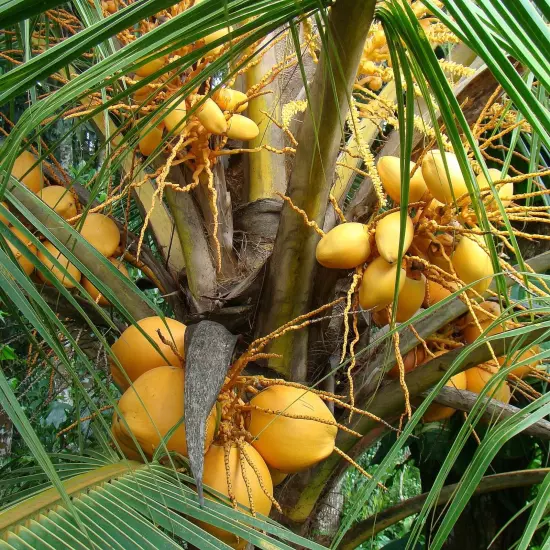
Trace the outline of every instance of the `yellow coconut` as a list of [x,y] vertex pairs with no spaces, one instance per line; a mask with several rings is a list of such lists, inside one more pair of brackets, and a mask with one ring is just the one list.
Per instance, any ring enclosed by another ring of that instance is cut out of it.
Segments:
[[[82,286],[95,302],[96,301],[99,305],[106,306],[110,305],[109,301],[102,295],[100,293],[98,289],[84,276],[82,279]],[[125,277],[129,278],[129,274],[127,270],[122,261],[116,258],[109,258],[109,260]]]
[[468,284],[478,281],[472,288],[481,294],[486,291],[491,282],[491,275],[493,275],[493,269],[490,257],[476,241],[473,236],[463,236],[455,249],[452,259],[452,264],[459,278],[464,282]]
[[318,262],[325,267],[339,269],[351,269],[364,263],[370,255],[371,251],[368,229],[366,225],[354,222],[340,224],[324,235],[319,242],[316,249],[316,257]]
[[[472,314],[468,313],[464,319],[465,327],[463,331],[464,341],[468,344],[470,344],[479,338],[482,332],[479,330]],[[501,309],[498,303],[490,301],[485,301],[479,304],[483,310],[496,317],[500,316]],[[483,332],[496,320],[486,314],[479,312],[476,308],[475,312],[477,320]],[[503,333],[504,329],[502,325],[498,325],[491,329],[487,336]]]
[[[394,212],[384,217],[377,223],[376,228],[375,238],[378,251],[385,260],[390,263],[396,262],[399,258],[398,254],[399,250],[399,239],[401,226],[400,219],[400,212]],[[402,254],[405,254],[410,246],[414,235],[414,226],[411,219],[408,215],[406,218],[404,233],[404,242]]]
[[[514,193],[514,186],[512,182],[508,182],[498,187],[498,194],[501,201],[504,206],[508,206],[512,202],[511,198]],[[490,187],[487,179],[482,171],[477,177],[477,181],[481,191],[488,190]],[[509,178],[508,174],[501,177],[501,171],[493,168],[488,170],[490,176],[492,181],[495,182],[499,180]],[[495,201],[491,199],[487,204],[492,208],[498,208],[498,207]]]
[[[266,516],[270,513],[272,502],[262,489],[262,484],[269,495],[273,495],[273,486],[269,470],[261,455],[249,443],[243,443],[244,457],[238,446],[231,446],[229,453],[229,476],[232,493],[239,504],[248,509],[250,505],[247,484],[250,490],[255,511]],[[209,449],[204,458],[204,475],[203,480],[204,484],[229,497],[229,492],[224,454],[224,447],[214,444]],[[203,522],[196,521],[201,527],[232,547],[242,549],[247,545],[247,540],[239,539],[234,535],[226,531]],[[251,465],[246,457],[251,461]]]
[[223,113],[216,103],[212,99],[208,98],[204,102],[199,108],[196,114],[201,123],[207,131],[213,134],[220,135],[226,133],[227,129],[228,129],[227,122]]
[[27,151],[23,151],[16,159],[12,169],[11,174],[33,192],[37,193],[44,187],[44,181],[40,164],[33,167],[37,160],[33,154]]
[[[4,223],[3,224],[8,226],[11,225],[8,221],[8,219],[1,213],[2,211],[0,208],[0,223]],[[9,207],[7,202],[2,201],[0,204],[1,204],[4,209],[9,211]]]
[[39,197],[58,214],[65,219],[69,219],[77,215],[77,208],[76,201],[71,191],[63,186],[56,185],[52,185],[42,189],[38,194]]
[[[425,351],[423,346],[419,345],[408,352],[403,356],[404,370],[405,374],[409,373],[423,363],[426,357]],[[388,376],[393,379],[399,378],[399,367],[397,364],[388,372]]]
[[[184,357],[184,343],[185,325],[175,320],[167,318],[163,319],[157,316],[142,319],[137,323],[144,332],[159,347],[160,353],[140,331],[137,327],[133,325],[127,328],[110,348],[126,372],[132,382],[144,373],[154,368],[166,365],[171,365],[175,367],[182,367],[181,362],[179,358],[170,347],[162,342],[158,333],[159,329],[166,341],[173,343],[179,354]],[[115,383],[124,390],[129,386],[124,376],[115,364],[111,364],[111,372]]]
[[171,111],[167,113],[164,119],[164,123],[168,132],[176,131],[176,133],[181,134],[184,130],[186,126],[182,121],[185,119],[187,111],[186,107],[185,98],[178,97],[171,100],[169,108],[175,107]]
[[[145,100],[158,88],[152,84],[158,83],[158,80],[156,80],[143,86],[135,91],[132,96],[135,102],[140,104],[145,102]],[[137,76],[133,79],[137,82],[141,81],[144,78]]]
[[[471,368],[465,371],[467,379],[467,390],[476,393],[480,393],[489,381],[498,370],[496,367],[490,367],[484,366],[483,368],[479,367]],[[490,391],[489,396],[504,403],[508,403],[511,395],[509,385],[503,380],[498,386]]]
[[[360,304],[363,309],[380,309],[392,303],[393,300],[398,268],[397,264],[389,264],[385,259],[380,256],[371,262],[365,270],[359,290],[359,300]],[[405,283],[406,271],[401,269],[398,293],[400,293]]]
[[[384,189],[396,204],[401,202],[401,175],[400,158],[395,156],[382,156],[377,163],[377,169]],[[416,202],[420,200],[427,190],[426,184],[422,176],[422,172],[419,167],[410,179],[409,190],[409,202]],[[409,165],[410,173],[415,168],[415,163],[410,161]]]
[[448,177],[443,160],[443,156],[440,150],[434,150],[427,153],[422,163],[422,174],[425,182],[431,194],[438,200],[443,203],[450,204],[453,202],[453,193],[456,200],[468,191],[464,178],[461,172],[457,157],[454,153],[445,152],[445,158],[450,178]]
[[273,486],[274,487],[278,486],[279,485],[284,482],[287,478],[289,474],[280,471],[274,468],[269,468],[269,471],[271,475]]
[[149,126],[145,127],[140,133],[139,149],[142,155],[147,156],[151,155],[159,146],[162,141],[163,129],[163,125],[159,125],[152,128]]
[[[231,25],[230,27],[225,27],[214,32],[202,39],[207,46],[208,45],[217,40],[227,35],[232,29]],[[216,54],[220,52],[225,45],[224,42],[212,50],[210,50],[209,55]]]
[[29,276],[34,270],[34,265],[32,261],[25,257],[21,251],[24,245],[33,255],[36,255],[37,251],[35,246],[31,244],[31,240],[20,231],[14,227],[10,227],[10,231],[14,234],[21,243],[21,245],[14,245],[6,239],[8,245],[13,255],[24,272]]
[[98,213],[87,214],[79,232],[85,239],[104,256],[109,257],[113,256],[120,243],[120,232],[115,222],[105,215]]
[[242,92],[228,88],[221,88],[214,92],[212,97],[220,109],[238,113],[244,112],[248,105],[247,99],[248,99],[246,94]]
[[[541,349],[538,345],[533,347],[525,351],[518,356],[518,354],[513,354],[507,357],[502,357],[498,358],[500,365],[510,366],[512,361],[518,363],[522,361],[526,361],[537,354],[541,353]],[[512,370],[510,373],[520,378],[530,375],[534,369],[541,364],[541,359],[537,360],[531,361]]]
[[160,70],[166,63],[166,56],[165,56],[155,59],[136,69],[135,72],[138,76],[143,77],[147,77]]
[[[39,250],[37,257],[51,274],[53,274],[61,283],[65,288],[74,288],[81,279],[81,272],[62,254],[57,250],[53,244],[45,241],[44,246],[51,255],[58,261],[61,266],[61,269],[54,265],[53,261],[43,252]],[[49,281],[41,271],[38,271],[38,276],[45,284],[53,286],[53,283]]]
[[266,412],[254,409],[250,411],[249,431],[255,439],[251,442],[269,466],[285,473],[293,473],[309,468],[327,457],[332,453],[338,429],[336,425],[330,425],[308,419],[290,418],[278,415],[278,412],[294,416],[305,416],[335,423],[334,417],[320,397],[314,393],[297,388],[279,385],[269,387],[253,398],[250,403],[252,406],[272,411]]
[[[451,417],[456,411],[456,409],[435,403],[433,403],[428,408],[423,417],[424,422],[432,422],[444,420]],[[467,385],[467,377],[465,372],[460,372],[449,380],[446,384],[447,387],[452,387],[459,390],[466,389]]]
[[[436,304],[451,295],[451,291],[450,291],[439,283],[432,280],[427,280],[425,299],[422,306],[427,308],[432,306]],[[453,287],[455,292],[458,288],[457,285],[454,283],[449,283],[449,286]]]
[[407,276],[402,289],[399,295],[397,306],[396,319],[397,322],[404,322],[411,318],[421,307],[425,297],[426,291],[426,277],[420,273],[417,279]]
[[[112,432],[114,436],[123,446],[123,450],[128,449],[133,451],[131,458],[139,460],[140,455],[136,446],[130,435],[132,433],[146,456],[150,459],[160,444],[161,439],[184,417],[184,373],[183,369],[167,366],[156,368],[145,373],[134,382],[133,387],[127,389],[120,399],[118,405],[121,416],[113,415]],[[168,451],[175,451],[185,456],[187,455],[187,448],[185,426],[183,421],[177,428],[165,444]],[[211,412],[207,422],[205,448],[208,449],[214,437],[215,423],[215,413]],[[128,428],[122,419],[126,421]]]
[[255,122],[245,116],[238,114],[232,115],[227,123],[227,136],[232,139],[248,141],[257,137],[259,133],[259,129]]

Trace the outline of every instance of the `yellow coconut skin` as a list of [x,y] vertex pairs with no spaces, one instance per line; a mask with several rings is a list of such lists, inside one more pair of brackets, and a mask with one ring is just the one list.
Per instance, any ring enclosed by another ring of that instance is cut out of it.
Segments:
[[[145,455],[150,458],[159,446],[161,440],[184,415],[184,373],[183,369],[167,366],[163,366],[146,372],[134,382],[133,387],[127,389],[120,399],[118,404],[121,415],[125,420]],[[126,448],[132,450],[134,454],[131,458],[140,460],[138,451],[126,426],[119,416],[114,415],[112,425],[112,432],[115,438]],[[182,422],[176,429],[166,444],[167,450],[178,452],[187,457],[187,448],[185,426]],[[209,447],[213,440],[215,427],[215,415],[212,411],[207,421],[205,449]]]
[[[432,306],[436,304],[451,295],[451,292],[436,281],[427,280],[426,290],[426,294],[423,306],[427,308]],[[454,283],[450,286],[456,286]],[[455,287],[455,292],[457,289]]]
[[[376,228],[375,238],[378,251],[385,260],[390,263],[396,262],[399,258],[399,240],[401,223],[400,222],[400,212],[395,212],[384,217],[377,223]],[[414,235],[414,226],[411,218],[407,216],[406,220],[403,250],[403,254],[406,253],[412,242]]]
[[238,113],[244,112],[248,105],[247,99],[248,99],[246,94],[242,92],[228,88],[221,88],[214,93],[212,97],[220,109]]
[[[175,320],[167,318],[163,319],[157,316],[141,319],[137,324],[157,345],[163,355],[158,352],[135,325],[128,327],[110,348],[126,372],[131,381],[135,381],[144,373],[157,367],[168,365],[181,368],[181,361],[171,348],[161,341],[157,331],[159,328],[165,340],[173,342],[179,354],[184,358],[184,343],[185,325]],[[129,385],[124,376],[116,365],[111,364],[111,372],[115,383],[125,391]]]
[[[102,306],[107,306],[111,304],[99,291],[86,277],[82,277],[81,283],[83,287],[90,296],[95,301]],[[127,270],[122,261],[116,258],[109,258],[109,260],[125,277],[129,278],[129,274]]]
[[446,152],[445,157],[450,177],[448,178],[441,152],[438,150],[434,150],[427,153],[422,163],[422,174],[425,182],[432,196],[439,201],[446,204],[450,204],[456,199],[468,192],[464,178],[461,172],[457,157],[452,153]]
[[39,197],[58,214],[65,219],[69,219],[75,217],[77,214],[77,207],[75,199],[70,190],[62,186],[52,185],[42,189],[38,194]]
[[269,471],[271,475],[273,486],[274,487],[278,486],[286,480],[289,474],[280,471],[274,468],[269,468]]
[[323,236],[319,242],[316,249],[316,258],[319,263],[325,267],[337,269],[350,269],[363,264],[369,258],[371,251],[368,229],[366,225],[354,222],[344,223],[335,227]]
[[240,114],[233,114],[227,123],[227,136],[232,139],[247,141],[253,139],[259,135],[259,128],[254,121]]
[[[269,466],[285,473],[292,473],[307,469],[329,456],[333,451],[338,426],[325,424],[312,420],[289,418],[266,412],[251,409],[250,416],[249,431],[255,439],[252,444],[261,455]],[[334,416],[319,396],[301,389],[279,385],[275,385],[266,389],[252,399],[250,404],[261,408],[293,415],[304,415],[335,423]]]
[[[479,394],[492,377],[498,370],[492,366],[489,373],[485,368],[475,367],[465,371],[467,379],[467,385],[466,389],[472,392]],[[504,380],[498,387],[494,388],[489,396],[505,403],[509,403],[511,395],[510,389],[507,383]]]
[[397,306],[396,317],[396,322],[404,322],[410,319],[421,307],[425,297],[426,291],[426,280],[425,276],[421,274],[420,279],[414,279],[406,276],[403,287],[399,295]]
[[139,76],[143,78],[149,76],[158,71],[166,64],[166,57],[160,57],[162,58],[155,59],[149,62],[137,69],[136,69],[135,73]]
[[40,165],[35,166],[30,172],[28,172],[37,160],[33,154],[27,151],[23,151],[15,160],[11,173],[14,177],[20,181],[29,189],[34,193],[38,193],[44,186],[44,181]]
[[223,113],[216,103],[212,99],[208,98],[201,106],[196,114],[201,123],[207,131],[213,134],[220,135],[227,132],[227,122]]
[[[400,158],[395,156],[382,156],[377,163],[377,168],[383,187],[386,192],[394,202],[399,204],[401,201],[401,179]],[[409,201],[410,203],[419,201],[427,191],[427,187],[422,175],[422,171],[419,167],[410,179],[409,190]],[[415,162],[410,162],[410,169],[409,173],[411,173],[415,166]]]
[[490,257],[473,238],[463,236],[455,249],[452,259],[452,264],[459,278],[467,284],[472,283],[486,276],[487,278],[478,282],[472,288],[481,294],[487,290],[491,282],[490,276],[493,275],[493,269]]
[[[497,358],[501,366],[505,365],[510,367],[510,360],[513,358],[515,362],[525,361],[541,352],[540,346],[535,346],[529,349],[524,352],[519,356],[516,354],[511,357],[507,362],[507,357],[503,357]],[[541,360],[536,360],[523,365],[518,367],[512,370],[510,373],[520,378],[522,378],[531,374],[532,370],[537,368],[537,366],[541,364]]]
[[[30,260],[23,256],[18,247],[14,245],[10,242],[6,240],[9,247],[12,253],[19,264],[25,273],[29,276],[34,270],[34,264]],[[36,246],[32,245],[30,239],[26,237],[23,233],[14,227],[10,227],[11,232],[15,235],[20,242],[24,244],[33,255],[37,254]]]
[[[61,283],[65,287],[70,289],[75,287],[77,282],[80,282],[81,278],[81,273],[74,265],[69,262],[67,258],[58,251],[53,244],[45,241],[44,246],[52,256],[56,258],[61,265],[63,269],[56,267],[53,263],[43,252],[39,251],[37,257],[43,263],[47,270],[51,272]],[[44,275],[42,272],[38,271],[39,278],[47,285],[53,285]]]
[[184,99],[178,97],[172,100],[170,104],[170,109],[175,103],[176,105],[173,110],[166,114],[165,118],[163,120],[165,125],[168,132],[176,131],[177,134],[181,134],[185,129],[186,125],[182,123],[187,113],[186,104]]
[[[207,36],[203,39],[205,44],[207,45],[227,35],[232,29],[231,25],[229,28],[225,27],[214,32]],[[221,44],[209,52],[208,55],[216,54],[220,52],[223,48],[225,44]]]
[[[450,418],[456,411],[456,409],[435,403],[433,403],[428,408],[423,418],[424,422],[430,422],[441,421]],[[447,387],[453,387],[460,390],[467,388],[467,377],[465,372],[461,372],[451,378],[446,384]]]
[[[465,327],[463,331],[464,341],[468,344],[470,344],[479,338],[482,334],[476,324],[472,314],[468,313],[465,318]],[[484,301],[479,306],[492,315],[499,317],[501,309],[498,303],[490,301]],[[475,313],[483,332],[495,321],[492,318],[476,310]],[[498,325],[489,331],[488,336],[502,333],[505,329],[500,325]]]
[[[238,447],[232,446],[229,453],[229,473],[232,491],[238,503],[247,509],[250,507],[245,477],[249,483],[256,512],[268,516],[271,510],[272,502],[263,491],[255,471],[245,458],[244,463],[244,477]],[[213,444],[209,449],[204,458],[204,475],[203,480],[204,484],[229,497],[223,446]],[[243,443],[245,451],[262,479],[262,483],[269,495],[273,495],[273,485],[268,467],[260,454],[249,443]],[[247,545],[247,541],[219,528],[197,521],[198,525],[232,547],[242,549]]]
[[142,155],[147,156],[151,155],[157,148],[162,142],[163,128],[162,126],[156,126],[153,128],[144,128],[140,133],[139,149]]
[[[498,189],[498,194],[501,201],[504,206],[510,205],[512,201],[511,198],[514,193],[514,186],[512,182],[501,185]],[[480,173],[477,177],[477,182],[481,191],[488,190],[490,186],[484,174]],[[491,168],[488,171],[493,182],[503,179],[507,179],[509,177],[506,173],[505,177],[501,177],[501,171],[497,169]],[[498,206],[494,200],[489,200],[489,207],[496,209]]]
[[120,232],[115,222],[105,215],[98,213],[92,213],[87,215],[83,224],[80,230],[81,235],[95,248],[103,255],[107,257],[113,256],[120,243]]
[[[364,273],[362,281],[359,290],[359,300],[360,304],[363,309],[380,309],[392,303],[393,299],[397,275],[397,264],[390,264],[383,258],[379,256],[369,264]],[[401,269],[398,295],[401,291],[405,283],[406,271]]]

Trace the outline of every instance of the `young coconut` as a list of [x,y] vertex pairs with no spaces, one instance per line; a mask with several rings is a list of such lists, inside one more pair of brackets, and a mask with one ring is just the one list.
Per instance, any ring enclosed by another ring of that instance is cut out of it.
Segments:
[[[399,157],[393,156],[382,156],[377,163],[377,169],[384,189],[394,202],[398,204],[401,202],[401,161]],[[409,190],[409,202],[416,202],[420,200],[427,191],[427,187],[422,175],[420,167],[410,179]],[[415,162],[409,162],[410,173],[415,168]]]
[[[420,365],[424,363],[426,355],[423,345],[419,345],[414,348],[407,353],[403,356],[404,370],[406,374],[412,371]],[[399,378],[399,367],[396,363],[393,368],[387,373],[390,378],[395,379]]]
[[147,77],[155,73],[161,69],[166,63],[167,59],[166,55],[162,57],[158,58],[148,62],[135,70],[135,73],[142,78]]
[[151,127],[150,125],[147,126],[140,131],[140,138],[138,146],[140,151],[143,156],[149,156],[158,148],[162,141],[163,129],[163,124]]
[[476,291],[481,294],[487,290],[491,282],[491,276],[494,272],[490,256],[485,251],[476,241],[473,236],[463,236],[455,249],[452,259],[452,264],[459,278],[464,282],[468,284],[478,281],[472,288]]
[[204,102],[199,108],[196,114],[201,123],[207,131],[213,134],[220,135],[227,132],[227,122],[223,113],[216,103],[212,99],[208,98]]
[[[449,418],[457,411],[454,408],[441,405],[433,402],[428,408],[423,417],[423,421],[427,423],[432,422],[441,421]],[[465,372],[460,372],[451,378],[445,385],[445,386],[454,388],[459,390],[466,389],[467,385],[467,377]]]
[[62,186],[56,185],[51,185],[38,192],[38,196],[51,208],[64,219],[69,219],[75,217],[77,214],[77,208],[75,199],[70,190]]
[[[51,274],[55,276],[65,288],[74,288],[81,279],[81,272],[72,264],[69,261],[53,244],[45,241],[44,246],[51,255],[58,261],[61,266],[61,269],[57,267],[49,257],[48,258],[44,252],[39,251],[37,257]],[[53,286],[53,283],[47,279],[45,275],[42,271],[38,271],[39,278],[47,285]]]
[[212,98],[223,111],[227,110],[227,111],[239,113],[243,112],[248,107],[247,96],[245,93],[229,88],[220,88],[213,94]]
[[[398,260],[400,231],[401,227],[400,212],[394,212],[384,217],[377,223],[376,228],[375,238],[378,251],[383,258],[389,263],[393,263]],[[408,215],[406,218],[404,233],[404,241],[402,255],[406,253],[412,242],[414,234],[414,226],[411,219]]]
[[[484,366],[483,368],[479,367],[474,367],[465,371],[467,379],[466,390],[479,394],[498,370],[496,367],[492,367]],[[507,404],[510,400],[511,394],[509,386],[506,381],[502,381],[498,386],[493,388],[489,393],[488,396]]]
[[226,133],[229,138],[244,141],[248,141],[258,136],[259,132],[259,128],[254,121],[240,114],[234,114],[229,119],[227,123],[227,131]]
[[[244,453],[234,444],[230,447],[228,462],[231,491],[237,502],[245,508],[249,508],[250,504],[249,497],[251,497],[256,512],[268,516],[271,510],[272,502],[268,496],[264,493],[264,489],[271,497],[273,493],[273,485],[268,467],[260,454],[249,444],[243,441],[242,446]],[[204,484],[229,497],[229,491],[227,477],[227,468],[224,456],[224,446],[213,444],[205,455],[204,460],[204,473],[203,480]],[[197,521],[198,525],[227,544],[237,549],[243,549],[247,544],[247,540],[239,539],[234,535],[226,531],[206,523]],[[250,496],[247,487],[247,483],[250,490]],[[247,457],[252,464],[247,461]]]
[[[163,319],[157,316],[153,316],[139,320],[137,324],[150,339],[157,345],[160,352],[154,347],[135,325],[128,327],[110,348],[124,369],[130,380],[134,381],[144,373],[154,368],[166,365],[177,367],[183,367],[180,359],[172,349],[161,341],[157,331],[159,330],[166,341],[172,343],[180,356],[184,358],[184,337],[186,326],[178,321],[168,318]],[[126,378],[115,364],[111,364],[111,371],[114,383],[124,390],[129,387]]]
[[426,291],[426,279],[423,274],[416,272],[416,279],[410,276],[406,276],[404,284],[399,296],[397,304],[396,321],[401,323],[410,319],[421,307],[425,297]]
[[44,187],[44,181],[41,166],[39,165],[34,166],[37,160],[33,154],[27,151],[23,151],[16,159],[12,169],[11,174],[33,192],[37,193]]
[[[110,303],[99,291],[86,277],[82,277],[81,283],[83,287],[86,291],[91,297],[97,303],[102,306],[109,306]],[[129,278],[129,274],[127,270],[122,261],[116,258],[109,258],[109,260],[125,277]]]
[[441,151],[434,150],[427,153],[422,163],[422,174],[425,182],[432,196],[439,201],[446,204],[450,204],[460,197],[468,192],[466,184],[460,168],[458,160],[455,154],[447,152],[444,154],[448,170],[448,176]]
[[[542,352],[538,344],[520,354],[519,357],[517,353],[506,357],[502,357],[498,358],[499,364],[502,366],[509,366],[512,362],[518,363],[523,361],[527,361],[532,357]],[[541,364],[541,359],[532,361],[517,367],[510,372],[512,374],[520,378],[527,376]]]
[[[281,385],[275,385],[269,387],[257,395],[250,401],[250,405],[264,410],[251,409],[248,429],[254,438],[252,444],[261,455],[269,466],[285,473],[293,473],[309,468],[327,457],[333,452],[335,440],[338,429],[333,415],[319,396],[311,392],[297,388]],[[300,416],[307,416],[309,419],[291,418],[283,415]],[[334,425],[317,422],[313,418],[334,423]]]
[[170,101],[168,109],[174,108],[168,112],[163,120],[164,123],[168,132],[176,131],[177,135],[183,133],[186,125],[182,122],[185,118],[187,113],[185,98],[176,97]]
[[[215,41],[224,37],[232,31],[232,27],[231,26],[225,27],[218,30],[203,38],[205,44],[208,45]],[[218,46],[210,51],[208,55],[216,55],[221,52],[225,44],[222,43]]]
[[[395,264],[390,264],[383,258],[379,256],[370,263],[364,272],[359,291],[359,300],[360,304],[363,309],[380,309],[392,303],[396,284],[398,266]],[[401,292],[405,283],[406,271],[401,269],[398,294]]]
[[271,475],[273,486],[274,487],[275,487],[281,484],[287,478],[289,474],[280,471],[274,468],[269,468],[269,471]]
[[[118,405],[121,416],[114,414],[112,424],[112,433],[116,440],[121,443],[123,451],[128,448],[132,452],[131,458],[140,460],[139,452],[130,434],[130,430],[146,456],[150,459],[160,444],[161,439],[184,417],[184,373],[183,369],[167,366],[163,366],[148,371],[134,381],[132,388],[128,388],[120,399]],[[166,448],[170,451],[175,451],[185,456],[187,455],[187,448],[185,426],[182,421],[166,443]],[[211,412],[207,422],[206,431],[205,450],[209,448],[214,436],[215,424],[215,413]],[[124,422],[121,417],[126,421],[128,428]]]
[[368,229],[366,225],[354,222],[339,224],[323,236],[317,245],[316,252],[316,258],[319,263],[325,267],[337,269],[351,269],[363,264],[368,258],[371,252]]
[[[439,283],[435,281],[428,279],[427,281],[425,298],[423,303],[423,307],[427,308],[432,306],[436,304],[451,295],[451,291],[446,288]],[[453,281],[448,283],[454,290],[454,291],[458,290],[458,286]]]
[[[512,182],[508,182],[498,188],[498,194],[503,206],[507,206],[511,204],[512,200],[511,199],[514,193],[514,186]],[[480,191],[485,191],[490,189],[488,181],[483,172],[478,175],[476,179],[480,189]],[[492,168],[488,170],[492,182],[509,178],[508,174],[501,176],[501,171],[497,169]],[[498,207],[492,196],[488,202],[488,208],[497,209]]]
[[14,227],[10,227],[10,230],[22,244],[18,246],[13,244],[9,240],[5,239],[13,255],[24,272],[29,276],[34,270],[34,265],[31,260],[30,260],[24,256],[20,249],[24,246],[35,256],[37,253],[36,247],[32,244],[30,238],[26,237],[23,233]]
[[[473,315],[469,311],[464,320],[465,327],[463,330],[464,341],[468,344],[472,343],[480,337],[482,333],[475,322]],[[501,314],[501,309],[498,303],[490,301],[485,301],[479,304],[481,308],[493,316],[497,317]],[[476,317],[483,332],[496,320],[494,318],[475,310]],[[502,333],[504,329],[502,325],[497,325],[485,336],[489,336]]]
[[103,255],[107,257],[113,256],[120,243],[120,232],[115,222],[105,215],[98,213],[92,213],[87,215],[80,229],[80,234],[95,248]]

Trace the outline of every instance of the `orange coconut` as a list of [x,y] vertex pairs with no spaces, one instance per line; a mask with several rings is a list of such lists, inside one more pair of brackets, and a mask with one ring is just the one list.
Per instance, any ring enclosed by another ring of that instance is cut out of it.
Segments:
[[[44,246],[51,255],[58,261],[61,266],[61,269],[54,265],[53,261],[43,252],[39,250],[37,257],[51,274],[53,274],[61,283],[65,288],[74,288],[81,279],[81,272],[72,264],[69,261],[51,242],[44,242]],[[53,283],[46,278],[44,273],[38,271],[39,278],[47,285],[53,285]]]
[[39,197],[58,214],[65,219],[69,219],[77,215],[77,208],[76,201],[71,191],[63,186],[56,185],[52,185],[42,189],[38,194]]
[[[99,291],[86,277],[82,277],[82,286],[91,297],[95,301],[102,306],[106,306],[110,305],[109,301],[102,295],[101,295]],[[109,258],[109,260],[125,277],[129,278],[129,274],[127,270],[122,261],[116,258]]]
[[[136,326],[132,325],[126,329],[110,348],[126,372],[131,381],[134,381],[144,373],[154,368],[169,364],[175,367],[181,367],[181,360],[170,347],[162,342],[157,331],[159,330],[166,341],[172,342],[180,355],[184,357],[184,343],[185,325],[175,320],[167,318],[163,319],[157,316],[153,316],[139,320],[137,324],[158,347],[161,353],[155,348]],[[126,378],[115,364],[111,364],[111,372],[115,383],[124,390],[129,386]]]
[[[482,333],[475,322],[473,315],[469,312],[464,319],[465,327],[463,331],[464,341],[468,344],[470,344],[479,338]],[[479,304],[482,309],[492,315],[498,318],[501,312],[501,309],[498,303],[490,301],[485,301]],[[477,320],[483,332],[495,321],[492,317],[479,311],[476,308],[475,312]],[[485,335],[488,336],[502,333],[504,329],[502,325],[497,325]]]
[[[414,348],[408,352],[403,356],[404,370],[406,374],[412,371],[424,362],[426,357],[425,351],[423,346],[419,345]],[[388,376],[393,379],[399,378],[399,367],[397,364],[388,372]]]
[[12,169],[11,174],[33,192],[37,193],[44,187],[44,181],[40,164],[33,167],[37,160],[33,154],[27,151],[23,151],[16,159]]
[[307,469],[332,454],[338,429],[336,425],[330,425],[308,419],[289,418],[275,414],[279,412],[294,416],[308,416],[335,424],[334,416],[319,396],[311,392],[297,388],[279,385],[269,387],[254,397],[249,404],[272,412],[265,412],[254,409],[250,411],[249,431],[255,439],[252,443],[270,467],[275,468],[285,473],[292,473]]
[[[501,366],[510,366],[512,361],[518,363],[522,361],[526,361],[537,354],[541,353],[541,349],[538,345],[533,347],[525,351],[518,356],[518,354],[513,354],[507,357],[500,357],[498,360]],[[517,377],[522,378],[531,374],[532,370],[537,368],[537,366],[541,364],[541,360],[530,361],[524,365],[518,366],[510,372]]]
[[[241,452],[236,445],[231,447],[229,453],[229,475],[232,493],[239,504],[248,509],[250,505],[247,483],[249,487],[256,512],[268,516],[271,510],[272,502],[262,489],[262,484],[269,495],[273,495],[273,485],[268,467],[260,454],[249,443],[243,443],[244,452],[246,453],[243,461],[241,461]],[[227,496],[229,496],[224,450],[223,446],[214,444],[209,449],[204,458],[204,475],[203,480],[204,484]],[[239,539],[234,535],[226,531],[203,522],[197,522],[201,527],[232,547],[242,549],[247,545],[247,540]],[[258,477],[258,473],[261,478],[261,485]],[[250,464],[246,458],[250,459]]]
[[[423,417],[424,422],[432,422],[444,420],[451,417],[456,411],[454,408],[441,405],[433,402],[428,408]],[[460,390],[462,389],[466,389],[467,385],[467,377],[465,372],[460,372],[449,380],[445,385],[448,387],[452,387]]]
[[30,238],[26,237],[23,233],[14,227],[10,227],[10,231],[17,237],[21,244],[16,246],[6,239],[8,245],[13,255],[24,272],[29,276],[34,270],[34,265],[31,260],[25,257],[21,251],[24,246],[35,256],[37,253],[36,247],[32,244]]
[[[484,366],[483,368],[479,367],[474,367],[465,371],[467,379],[467,390],[476,393],[480,393],[489,381],[498,370],[496,367],[490,367]],[[492,398],[508,404],[511,395],[509,386],[504,380],[495,388],[493,388],[489,395]]]
[[339,224],[323,236],[317,245],[316,252],[316,258],[319,263],[327,268],[344,269],[350,269],[358,266],[364,263],[370,255],[371,251],[368,229],[366,225],[354,222]]
[[[128,458],[139,459],[139,452],[130,434],[132,433],[146,456],[150,459],[160,444],[161,439],[184,417],[184,373],[182,369],[168,366],[164,366],[150,370],[135,380],[132,387],[127,389],[120,399],[118,404],[120,415],[114,414],[112,425],[112,432],[114,436],[122,445],[123,449],[131,449],[132,455]],[[165,443],[168,451],[175,451],[185,456],[187,455],[187,446],[185,428],[183,421]],[[215,415],[212,411],[207,422],[206,432],[205,449],[209,447],[214,437],[215,423]],[[126,421],[127,427],[121,417]]]
[[113,256],[120,243],[120,232],[116,224],[111,218],[99,213],[87,214],[80,230],[81,235],[95,248],[103,255],[107,257]]
[[[425,299],[423,303],[423,307],[430,307],[441,301],[451,295],[451,292],[446,288],[437,282],[429,279],[427,281]],[[449,286],[454,287],[456,292],[458,288],[455,283],[449,283]]]
[[[383,258],[379,256],[370,263],[365,270],[359,290],[359,300],[360,304],[363,309],[381,309],[392,303],[396,284],[398,264],[390,264]],[[405,283],[406,271],[401,269],[398,293],[398,296],[401,291]]]

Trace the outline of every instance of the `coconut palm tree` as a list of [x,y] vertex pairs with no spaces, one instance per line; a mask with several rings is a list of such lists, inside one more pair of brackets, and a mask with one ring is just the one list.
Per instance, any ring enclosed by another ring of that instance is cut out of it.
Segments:
[[[548,548],[550,533],[546,513],[550,483],[548,454],[550,395],[547,391],[547,254],[549,132],[547,51],[550,10],[547,1],[479,0],[335,0],[40,1],[10,0],[2,4],[0,104],[2,119],[0,233],[2,336],[0,380],[1,540],[5,548],[243,547],[248,542],[262,548],[380,547],[379,532],[415,514],[401,547],[467,548]],[[395,479],[405,453],[419,465],[423,493],[398,503],[380,498]],[[352,469],[362,476],[344,506],[331,500]],[[285,402],[266,397],[275,387],[285,395]],[[288,448],[286,467],[276,460]],[[273,492],[273,481],[290,473]]]

